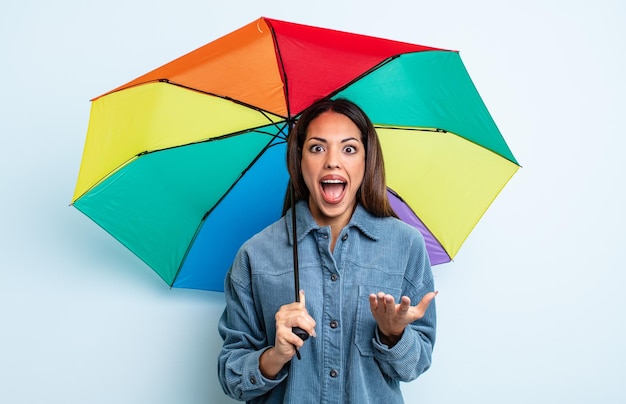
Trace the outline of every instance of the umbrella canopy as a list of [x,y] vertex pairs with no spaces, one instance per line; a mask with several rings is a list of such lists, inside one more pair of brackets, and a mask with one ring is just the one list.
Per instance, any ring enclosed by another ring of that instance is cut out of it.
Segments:
[[374,122],[382,145],[392,206],[402,219],[421,230],[433,265],[450,261],[499,192],[518,169],[518,165],[471,80],[457,52],[265,18],[261,18],[93,100],[84,151],[72,204],[133,252],[171,286],[223,291],[223,278],[239,247],[244,241],[280,217],[288,180],[285,160],[287,132],[304,108],[321,97],[347,98],[359,105]]

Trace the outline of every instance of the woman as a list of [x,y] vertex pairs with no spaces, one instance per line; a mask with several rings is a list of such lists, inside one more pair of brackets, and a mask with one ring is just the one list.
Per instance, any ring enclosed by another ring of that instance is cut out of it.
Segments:
[[[226,307],[219,323],[219,331],[224,343],[219,359],[219,376],[224,391],[233,398],[254,403],[403,403],[399,382],[414,380],[430,366],[436,324],[432,272],[422,236],[416,229],[397,219],[387,200],[382,152],[374,127],[363,111],[349,100],[319,100],[302,114],[288,139],[287,165],[294,184],[295,207],[287,203],[282,218],[246,242],[240,250],[225,280]],[[293,302],[292,224],[287,210],[296,208],[301,292],[299,302]],[[292,332],[292,327],[299,327],[314,337],[304,341]],[[303,360],[292,360],[297,349]]]

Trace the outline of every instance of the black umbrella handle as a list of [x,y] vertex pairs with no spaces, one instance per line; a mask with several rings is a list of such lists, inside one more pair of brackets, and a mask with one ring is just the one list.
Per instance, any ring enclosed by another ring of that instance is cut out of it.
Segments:
[[[296,217],[295,207],[294,188],[292,183],[290,183],[290,191],[292,219],[293,252],[294,280],[295,298],[295,302],[300,302],[299,285],[298,251],[297,242]],[[305,341],[309,338],[309,334],[306,331],[299,327],[293,327],[292,332]],[[296,347],[296,356],[300,361],[301,356],[299,351]]]
[[[292,332],[302,339],[304,341],[305,341],[309,338],[309,334],[304,330],[299,327],[292,327]],[[299,361],[301,359],[301,355],[297,347],[295,347],[296,349],[296,356]]]

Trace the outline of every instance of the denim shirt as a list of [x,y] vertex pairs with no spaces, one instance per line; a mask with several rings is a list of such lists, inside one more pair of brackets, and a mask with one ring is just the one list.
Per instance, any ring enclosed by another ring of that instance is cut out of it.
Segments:
[[333,253],[330,248],[330,227],[320,227],[313,219],[306,203],[301,201],[296,204],[300,279],[300,287],[306,293],[306,308],[316,322],[316,338],[310,337],[300,350],[302,360],[293,358],[274,379],[265,378],[259,370],[259,358],[275,341],[275,315],[281,306],[294,302],[291,212],[249,240],[241,247],[225,280],[226,307],[219,321],[218,330],[224,342],[218,361],[219,380],[224,390],[232,398],[253,403],[403,403],[399,382],[413,380],[429,368],[435,337],[436,318],[433,300],[424,317],[408,326],[397,344],[390,348],[380,342],[376,323],[370,311],[368,295],[381,291],[393,295],[397,302],[402,295],[410,297],[413,306],[428,292],[433,291],[433,278],[423,238],[416,229],[394,218],[376,218],[358,205],[348,225],[340,233]]

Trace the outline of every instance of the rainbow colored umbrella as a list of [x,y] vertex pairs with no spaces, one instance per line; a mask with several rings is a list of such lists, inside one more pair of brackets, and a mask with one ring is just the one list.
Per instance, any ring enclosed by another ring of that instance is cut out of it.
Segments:
[[301,112],[315,100],[324,97],[345,97],[359,104],[375,123],[382,143],[392,204],[401,218],[422,230],[433,265],[450,261],[499,192],[518,169],[518,165],[471,80],[457,52],[265,18],[261,18],[93,100],[84,151],[72,204],[134,253],[171,286],[222,291],[224,276],[242,242],[280,217],[288,179],[285,161],[287,133]]

